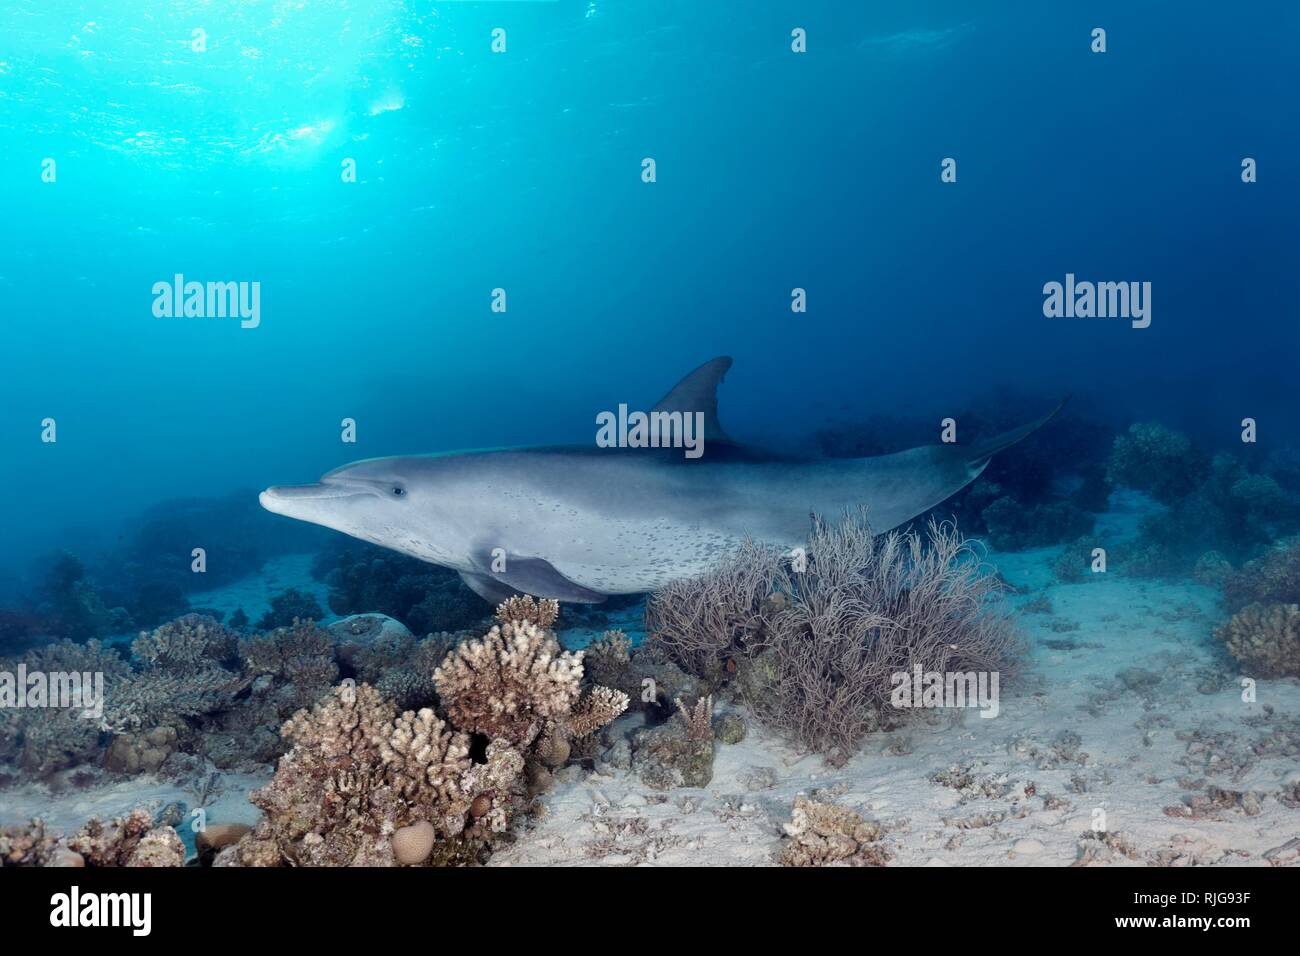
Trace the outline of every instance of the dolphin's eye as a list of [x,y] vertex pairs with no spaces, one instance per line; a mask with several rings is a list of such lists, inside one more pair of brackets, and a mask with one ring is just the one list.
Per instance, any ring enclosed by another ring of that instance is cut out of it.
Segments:
[[400,497],[405,495],[405,489],[400,486],[393,486],[392,491],[393,495]]

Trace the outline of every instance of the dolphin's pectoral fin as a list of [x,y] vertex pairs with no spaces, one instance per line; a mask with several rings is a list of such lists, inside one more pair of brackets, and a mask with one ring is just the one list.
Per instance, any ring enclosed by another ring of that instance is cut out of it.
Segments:
[[478,595],[490,604],[498,605],[518,593],[515,589],[506,584],[493,575],[461,571],[459,575],[465,584]]
[[704,413],[704,440],[711,442],[731,442],[719,424],[717,405],[717,388],[732,365],[732,359],[726,355],[710,360],[687,375],[654,406],[652,412]]
[[[494,600],[478,588],[505,589],[506,596],[516,593],[523,593],[542,598],[550,598],[573,603],[600,603],[606,600],[606,595],[591,590],[571,581],[544,559],[511,555],[507,553],[502,559],[504,567],[500,570],[479,571],[461,574],[468,585],[489,600]],[[499,604],[505,597],[495,600]]]

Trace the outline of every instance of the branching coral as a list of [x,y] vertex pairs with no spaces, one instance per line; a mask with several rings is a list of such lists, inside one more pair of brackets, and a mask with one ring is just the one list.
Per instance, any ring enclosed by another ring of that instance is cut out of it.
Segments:
[[281,733],[294,745],[282,759],[270,784],[250,794],[250,800],[266,814],[254,831],[239,844],[245,864],[253,865],[284,861],[304,865],[347,865],[370,862],[384,855],[393,826],[397,797],[382,772],[381,741],[390,737],[394,708],[370,686],[343,684],[309,710],[301,711],[285,723]]
[[[6,707],[0,708],[0,760],[20,767],[38,780],[80,764],[91,763],[101,756],[103,742],[99,720],[83,717],[83,707]],[[0,670],[13,674],[22,666],[28,674],[92,675],[92,689],[95,675],[102,674],[105,699],[112,702],[127,685],[131,674],[129,665],[113,650],[93,640],[82,644],[65,640],[30,651],[18,658],[0,661]]]
[[278,628],[266,634],[243,639],[239,643],[239,654],[250,674],[265,674],[292,688],[298,706],[308,706],[323,695],[338,677],[338,668],[334,658],[334,645],[329,635],[310,621],[295,620],[291,626]]
[[625,711],[629,702],[628,695],[618,690],[603,686],[596,686],[584,695],[573,707],[567,722],[570,733],[573,738],[581,738],[610,723]]
[[1241,569],[1222,575],[1222,586],[1225,603],[1231,611],[1252,603],[1300,603],[1300,538],[1289,538],[1278,542],[1261,557],[1246,563]]
[[[552,634],[542,628],[555,622],[556,603],[519,599],[500,608],[501,621],[485,638],[461,643],[432,674],[447,719],[430,708],[398,712],[391,701],[369,684],[343,683],[309,710],[301,710],[285,723],[282,734],[292,745],[269,784],[251,796],[266,816],[221,864],[268,865],[378,865],[469,862],[477,858],[528,804],[530,794],[549,778],[549,769],[569,759],[570,741],[590,734],[622,713],[629,700],[621,691],[597,686],[581,697],[582,655],[563,652]],[[353,661],[386,673],[386,652],[377,652],[370,663],[362,653]]]
[[[464,818],[474,795],[467,799],[461,788],[461,778],[471,767],[469,738],[464,733],[454,733],[428,708],[415,713],[408,711],[397,717],[386,739],[381,739],[379,750],[385,773],[397,793],[421,820],[427,818],[443,836],[456,836],[464,827]],[[405,820],[399,817],[399,824],[407,825]]]
[[1216,636],[1223,641],[1229,653],[1255,675],[1266,677],[1300,677],[1300,605],[1276,603],[1271,605],[1249,604],[1216,630]]
[[533,624],[544,630],[550,630],[558,618],[559,612],[559,602],[553,599],[544,599],[537,601],[530,595],[516,595],[501,603],[496,610],[496,617],[501,624]]
[[623,630],[608,630],[585,649],[584,664],[585,674],[596,683],[618,686],[624,683],[631,660],[632,643]]
[[127,681],[119,682],[106,696],[104,720],[106,727],[116,733],[134,733],[164,726],[183,729],[186,719],[218,711],[230,706],[234,695],[247,682],[225,670],[214,668],[186,674],[157,671],[143,671]]
[[1159,501],[1168,504],[1190,493],[1204,475],[1207,461],[1195,450],[1188,436],[1155,423],[1135,423],[1126,433],[1116,437],[1107,469],[1107,479],[1113,485],[1130,487],[1150,494]]
[[199,667],[220,665],[235,657],[238,635],[223,626],[213,618],[198,614],[187,614],[150,632],[142,632],[132,644],[132,655],[149,668],[170,671],[187,671]]
[[184,865],[185,847],[171,826],[154,827],[152,813],[140,807],[124,817],[114,819],[107,825],[94,818],[66,842],[68,848],[81,856],[87,866],[168,867]]
[[679,697],[675,702],[684,722],[688,739],[695,741],[699,741],[711,738],[712,734],[712,723],[713,701],[712,695],[708,695],[697,700],[694,708],[688,708]]
[[459,640],[457,635],[439,632],[418,641],[408,634],[386,637],[356,649],[352,654],[352,664],[358,680],[370,683],[402,709],[416,709],[433,704],[437,698],[432,674]]
[[783,826],[788,839],[778,859],[782,865],[806,867],[840,863],[851,865],[882,865],[889,860],[889,854],[879,843],[882,831],[879,825],[865,821],[859,814],[837,805],[815,801],[802,796],[796,796],[790,823]]
[[371,686],[343,684],[309,711],[302,711],[284,725],[284,734],[294,745],[282,759],[271,783],[251,795],[266,816],[239,845],[238,859],[246,865],[391,865],[396,861],[395,844],[405,856],[418,833],[407,828],[427,822],[438,839],[432,862],[467,861],[497,833],[506,830],[514,813],[522,806],[524,756],[504,740],[492,740],[481,763],[471,761],[469,736],[452,730],[429,709],[395,715],[392,706]]
[[582,653],[561,652],[558,642],[537,624],[527,621],[494,626],[483,639],[467,641],[452,652],[434,673],[435,686],[453,724],[460,729],[526,746],[531,744],[547,722],[566,716],[578,697],[582,675]]

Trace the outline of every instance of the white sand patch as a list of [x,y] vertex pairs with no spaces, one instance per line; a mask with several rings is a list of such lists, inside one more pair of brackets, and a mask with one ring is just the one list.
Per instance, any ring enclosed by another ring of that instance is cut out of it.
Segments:
[[22,824],[36,817],[43,819],[48,828],[71,835],[93,816],[105,821],[125,815],[137,807],[143,807],[156,814],[170,803],[178,802],[184,805],[185,817],[177,829],[192,850],[191,811],[202,804],[207,825],[222,823],[256,823],[260,812],[248,801],[248,794],[269,781],[272,772],[269,767],[264,775],[221,772],[218,783],[208,792],[204,801],[193,787],[152,775],[107,780],[85,788],[70,788],[56,793],[40,784],[26,784],[0,791],[0,825]]
[[313,596],[326,614],[318,624],[334,620],[336,616],[329,613],[328,588],[322,581],[315,580],[310,573],[315,553],[285,555],[271,559],[257,573],[210,591],[189,594],[190,604],[196,608],[210,608],[224,611],[227,619],[236,609],[242,608],[253,625],[271,608],[270,599],[281,592],[293,588]]

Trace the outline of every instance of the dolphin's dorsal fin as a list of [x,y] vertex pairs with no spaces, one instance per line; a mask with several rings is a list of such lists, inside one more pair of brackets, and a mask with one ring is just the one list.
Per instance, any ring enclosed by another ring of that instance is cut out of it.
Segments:
[[684,377],[653,407],[652,411],[663,412],[679,411],[685,413],[703,412],[704,416],[704,440],[714,442],[730,442],[731,440],[722,429],[718,419],[717,388],[732,365],[732,359],[728,356],[720,356],[705,363]]

